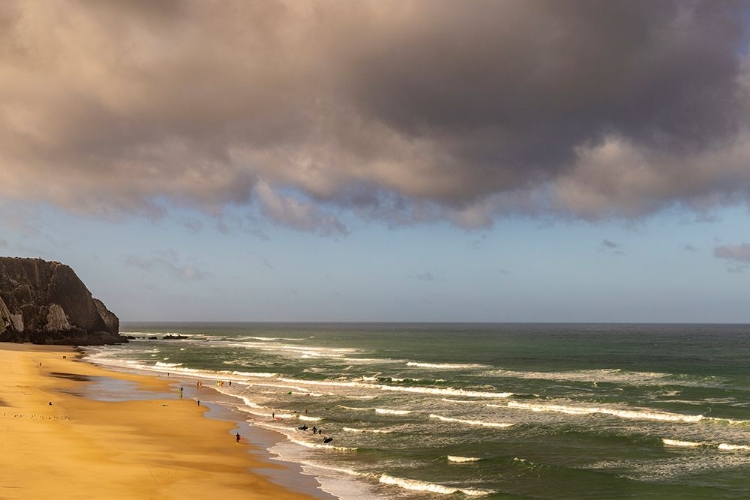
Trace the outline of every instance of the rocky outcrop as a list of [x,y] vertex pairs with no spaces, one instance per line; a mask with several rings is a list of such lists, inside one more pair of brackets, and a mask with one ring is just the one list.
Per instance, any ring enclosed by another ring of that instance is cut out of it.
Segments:
[[94,298],[86,287],[71,268],[58,262],[49,262],[39,259],[0,257],[0,341],[27,342],[42,344],[62,344],[83,345],[106,344],[128,342],[125,338],[119,335],[119,320],[102,302]]

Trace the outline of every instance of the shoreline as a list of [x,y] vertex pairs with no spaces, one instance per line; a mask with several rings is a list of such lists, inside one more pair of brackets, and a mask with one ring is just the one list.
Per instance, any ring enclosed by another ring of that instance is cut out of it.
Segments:
[[[290,469],[287,464],[268,461],[268,451],[246,437],[238,446],[231,433],[238,429],[247,436],[254,434],[242,420],[217,418],[212,412],[223,413],[187,397],[180,399],[168,379],[110,370],[88,362],[72,347],[1,343],[0,348],[0,366],[4,367],[3,382],[0,386],[0,441],[5,457],[0,464],[8,480],[0,487],[1,498],[39,498],[47,494],[60,498],[158,498],[162,499],[204,497],[299,500],[319,500],[311,484],[315,479]],[[86,394],[91,385],[110,379],[128,388],[113,390],[135,391],[150,398],[105,400]],[[292,489],[280,484],[290,482],[299,487]]]

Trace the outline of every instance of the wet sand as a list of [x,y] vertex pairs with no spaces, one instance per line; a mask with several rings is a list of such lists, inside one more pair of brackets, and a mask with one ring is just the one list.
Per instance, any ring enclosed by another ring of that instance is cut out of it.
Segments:
[[[0,343],[0,451],[0,499],[53,498],[181,499],[196,498],[311,500],[315,497],[287,490],[251,470],[273,468],[274,464],[259,460],[246,442],[236,443],[230,431],[236,427],[236,423],[205,418],[206,406],[198,407],[193,399],[180,399],[165,380],[109,371],[77,360],[78,354],[70,347],[21,345]],[[136,384],[140,391],[153,391],[156,399],[121,401],[102,401],[84,397],[85,389],[97,377],[107,377]]]

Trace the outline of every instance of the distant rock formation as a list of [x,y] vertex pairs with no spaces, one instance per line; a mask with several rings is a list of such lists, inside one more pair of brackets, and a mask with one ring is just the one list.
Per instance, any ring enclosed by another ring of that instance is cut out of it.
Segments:
[[38,344],[96,345],[128,342],[126,338],[119,335],[119,319],[100,301],[94,298],[84,284],[71,268],[58,262],[48,262],[41,259],[0,257],[0,341],[11,342],[32,342]]

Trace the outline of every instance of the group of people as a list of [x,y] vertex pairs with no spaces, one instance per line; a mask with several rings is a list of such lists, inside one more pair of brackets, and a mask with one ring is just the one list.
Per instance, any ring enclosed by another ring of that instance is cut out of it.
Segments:
[[[312,431],[313,435],[317,434],[322,435],[323,435],[323,433],[322,429],[319,429],[315,426],[313,426]],[[333,439],[332,437],[324,436],[323,443],[329,443],[334,440]],[[304,424],[300,426],[299,425],[298,430],[306,431],[310,428],[306,425]]]
[[[313,435],[323,435],[323,431],[315,426],[313,426],[312,431]],[[333,441],[333,437],[323,436],[323,443],[329,443]],[[298,430],[306,431],[310,428],[304,424],[300,426],[299,425]],[[199,379],[196,383],[196,388],[199,389],[203,387],[203,382]],[[236,433],[235,437],[238,444],[242,441],[242,436],[238,433]],[[184,389],[181,385],[178,390],[180,399],[184,398],[183,397],[183,391]],[[223,381],[216,381],[216,387],[221,387],[226,383]],[[275,412],[272,412],[272,419],[276,420]],[[305,408],[304,413],[306,414],[308,413],[307,408]],[[231,381],[229,381],[227,385],[231,386]],[[200,406],[200,400],[197,401],[198,406]]]

